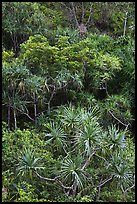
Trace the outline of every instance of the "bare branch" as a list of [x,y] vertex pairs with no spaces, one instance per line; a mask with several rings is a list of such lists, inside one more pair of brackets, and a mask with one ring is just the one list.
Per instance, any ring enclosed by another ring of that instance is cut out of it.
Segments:
[[115,117],[110,111],[108,111],[112,117],[118,121],[118,122],[127,127],[128,127],[129,124],[125,124],[117,118],[116,119],[116,115]]
[[66,7],[71,13],[72,11],[73,10],[64,3],[64,2],[60,2],[61,4],[62,5]]
[[128,12],[126,12],[126,14],[124,22],[124,27],[123,36],[125,36],[126,30],[127,20]]
[[53,91],[48,102],[48,112],[50,112],[50,103],[55,93],[55,86],[53,86]]
[[84,16],[85,12],[84,14],[84,6],[83,2],[81,2],[82,4],[82,21],[83,23]]
[[72,187],[63,186],[65,185],[59,180],[57,179],[61,176],[56,176],[56,177],[52,179],[50,178],[44,177],[39,174],[38,173],[36,170],[35,172],[39,178],[43,179],[47,181],[50,181],[57,182],[65,189],[72,189]]
[[110,177],[110,178],[103,181],[104,182],[100,184],[96,187],[100,187],[107,183],[108,181],[112,180],[112,177]]
[[81,169],[83,171],[88,165],[92,156],[95,154],[95,150],[88,158]]
[[76,22],[76,26],[79,27],[79,24],[77,19],[75,10],[73,2],[70,2],[72,7],[73,14]]
[[[17,108],[15,109],[27,116],[30,120],[34,121],[35,120],[28,115],[30,114],[28,114]],[[10,106],[11,108],[15,108],[11,105]]]
[[123,192],[124,197],[125,199],[126,195],[127,191],[128,191],[135,187],[135,174],[134,177],[134,184],[128,188]]
[[35,172],[39,178],[43,179],[47,181],[56,181],[56,178],[55,180],[56,176],[54,179],[44,177],[39,174],[38,173],[36,170]]
[[131,187],[127,188],[124,192],[124,196],[126,194],[128,190],[130,190],[135,187],[135,182]]
[[89,22],[91,17],[92,11],[92,3],[90,6],[90,13],[87,21],[85,25],[88,25]]
[[64,189],[68,189],[71,190],[72,188],[73,187],[69,187],[65,186],[64,185],[60,180],[56,179],[56,180]]
[[[100,194],[101,186],[99,184],[98,192],[96,200],[97,202],[100,198]],[[103,176],[101,176],[100,184],[102,182]]]
[[106,161],[106,159],[104,157],[100,156],[97,154],[95,154],[96,156]]

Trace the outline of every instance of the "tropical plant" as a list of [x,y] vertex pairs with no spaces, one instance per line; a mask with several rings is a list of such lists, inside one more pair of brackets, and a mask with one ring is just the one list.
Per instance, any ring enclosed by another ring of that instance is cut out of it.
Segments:
[[21,173],[23,177],[24,173],[27,178],[28,178],[29,175],[30,179],[32,179],[32,175],[34,170],[38,169],[45,168],[42,164],[42,162],[40,163],[38,162],[42,159],[40,158],[36,158],[34,155],[34,150],[28,149],[30,148],[25,148],[23,153],[22,154],[22,155],[19,160],[19,163],[17,165],[17,171],[18,171],[20,175]]
[[108,138],[110,138],[109,142],[110,146],[110,149],[120,148],[121,149],[125,147],[126,143],[125,139],[126,131],[125,129],[125,132],[121,130],[121,131],[115,126],[112,125],[111,127],[108,127]]
[[59,109],[57,110],[58,118],[60,118],[61,123],[63,124],[64,128],[68,134],[69,134],[76,129],[77,126],[78,128],[81,122],[80,114],[78,110],[70,103],[67,107],[65,107],[61,110]]
[[81,165],[83,162],[83,158],[79,155],[78,155],[73,159],[69,156],[62,161],[60,173],[61,173],[61,176],[63,180],[63,182],[67,183],[71,186],[72,190],[72,194],[69,190],[67,193],[70,194],[75,197],[77,189],[77,188],[80,189],[82,188],[83,190],[84,185],[87,180],[87,178],[86,174],[82,168],[81,169]]
[[131,186],[134,181],[133,176],[133,171],[132,173],[131,168],[129,164],[128,163],[128,157],[125,161],[123,157],[124,151],[122,150],[118,151],[117,151],[111,155],[109,169],[111,173],[112,177],[113,175],[114,180],[116,180],[117,185],[120,186],[121,189],[124,194],[124,192],[129,186]]
[[47,146],[51,144],[52,144],[51,147],[55,149],[53,150],[56,151],[54,150],[59,151],[59,149],[63,149],[65,152],[66,154],[67,150],[67,145],[66,140],[67,136],[64,131],[59,125],[60,124],[55,124],[54,122],[50,122],[44,125],[45,129],[47,129],[44,138],[45,136]]
[[135,4],[130,2],[27,2],[2,2],[2,30],[3,36],[2,51],[2,117],[3,121],[2,128],[2,202],[8,202],[79,202],[122,202],[135,202],[135,146],[134,142],[135,126],[135,57],[134,27],[135,21]]
[[93,121],[89,124],[84,126],[86,127],[82,128],[84,129],[76,133],[76,135],[74,137],[74,142],[76,146],[78,146],[82,153],[83,153],[88,156],[90,156],[95,149],[99,147],[99,145],[101,138],[101,129],[98,123],[99,122]]

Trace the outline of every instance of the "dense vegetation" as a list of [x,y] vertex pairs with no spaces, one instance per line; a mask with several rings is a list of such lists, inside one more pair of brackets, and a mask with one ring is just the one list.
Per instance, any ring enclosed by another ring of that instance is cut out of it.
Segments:
[[2,9],[2,103],[2,202],[106,202],[135,202],[135,197],[135,126],[135,58],[134,37],[135,14],[133,2],[2,2]]

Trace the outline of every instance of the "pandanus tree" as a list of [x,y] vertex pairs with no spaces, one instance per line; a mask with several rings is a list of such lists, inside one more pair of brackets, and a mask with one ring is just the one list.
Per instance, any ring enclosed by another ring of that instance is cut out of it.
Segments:
[[13,112],[14,118],[14,122],[15,130],[17,127],[17,111],[19,111],[25,114],[27,114],[27,105],[26,107],[27,102],[25,97],[25,93],[24,80],[26,78],[29,76],[29,70],[24,66],[20,64],[20,65],[15,62],[11,63],[12,64],[3,63],[3,76],[2,74],[3,79],[2,84],[3,82],[3,105],[6,105],[8,108],[8,114],[7,114],[9,130],[10,129],[11,111],[12,108]]
[[50,122],[44,125],[44,126],[46,130],[46,132],[44,138],[45,136],[47,146],[51,146],[51,148],[52,148],[57,152],[59,152],[60,149],[63,149],[64,152],[67,153],[67,145],[66,140],[67,136],[63,129],[62,128],[58,123]]
[[41,158],[36,158],[34,154],[34,151],[32,149],[26,148],[25,148],[23,152],[22,153],[22,154],[19,159],[19,163],[17,165],[17,169],[18,175],[21,174],[22,176],[25,175],[25,178],[28,178],[32,180],[33,176],[33,170],[41,169],[45,168],[42,163],[41,161],[40,163]]
[[[51,167],[51,171],[54,172],[52,178],[42,176],[43,172],[38,169],[37,167],[31,168],[32,162],[27,163],[32,171],[32,175],[35,177],[36,176],[41,179],[61,186],[64,192],[67,196],[71,196],[76,197],[78,192],[83,192],[88,182],[88,188],[96,190],[96,199],[100,200],[102,191],[104,186],[111,189],[113,185],[121,191],[125,200],[126,200],[126,193],[134,188],[134,173],[133,164],[134,160],[133,156],[129,153],[131,150],[131,140],[126,138],[128,134],[128,130],[119,130],[116,126],[112,126],[105,130],[101,127],[98,121],[98,112],[96,107],[92,110],[87,110],[80,108],[76,108],[72,106],[68,106],[67,109],[65,107],[58,111],[58,118],[56,124],[52,121],[46,122],[43,129],[44,133],[44,139],[47,146],[50,151],[54,154],[56,153],[55,157],[57,160],[58,168]],[[74,110],[80,121],[75,127],[69,124],[65,117],[62,117],[64,112],[66,115],[66,111],[72,113]],[[20,171],[24,171],[26,167],[17,169]],[[68,139],[69,134],[72,136]],[[71,128],[71,131],[66,130]],[[18,165],[21,166],[21,163]]]
[[125,155],[125,153],[124,149],[119,149],[121,150],[117,150],[112,154],[110,156],[109,161],[109,165],[107,167],[107,171],[108,169],[111,178],[113,178],[112,182],[114,186],[115,186],[120,189],[121,189],[123,196],[123,201],[127,200],[126,199],[126,193],[129,189],[130,190],[135,187],[134,174],[132,170],[132,165],[130,165],[129,159],[127,155]]
[[[38,108],[38,103],[41,99],[42,101],[42,95],[44,99],[44,95],[45,81],[46,81],[44,77],[40,77],[35,75],[31,75],[30,78],[25,79],[26,89],[27,87],[28,93],[28,97],[29,97],[32,104],[33,104],[34,112],[34,116],[35,126],[37,126],[37,121],[38,111],[37,106]],[[42,103],[43,105],[43,102]]]
[[82,165],[84,162],[84,160],[82,156],[80,155],[75,156],[75,157],[68,155],[69,156],[65,157],[63,161],[62,161],[60,173],[61,173],[61,177],[63,181],[64,182],[70,185],[70,189],[67,192],[68,195],[75,197],[78,190],[79,190],[83,189],[88,180],[88,178],[86,174],[86,172],[83,166]]

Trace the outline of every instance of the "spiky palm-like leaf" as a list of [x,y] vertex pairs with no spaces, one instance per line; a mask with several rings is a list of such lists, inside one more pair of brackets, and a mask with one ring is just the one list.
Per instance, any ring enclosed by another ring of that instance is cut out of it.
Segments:
[[65,149],[67,146],[66,141],[66,137],[67,139],[65,132],[64,134],[64,130],[59,126],[60,125],[53,122],[48,123],[45,127],[47,128],[48,132],[49,133],[45,133],[46,143],[48,144],[52,144],[59,148],[61,148]]
[[118,127],[117,129],[116,126],[112,125],[111,127],[108,127],[108,135],[110,139],[110,149],[116,147],[124,148],[125,146],[125,135],[126,131],[119,131]]
[[43,164],[38,162],[42,159],[40,158],[35,158],[34,153],[31,149],[27,148],[29,149],[25,148],[24,153],[23,151],[21,158],[20,156],[19,163],[17,165],[17,172],[18,170],[19,174],[25,175],[23,174],[29,174],[31,178],[32,176],[32,171],[36,169],[40,169],[43,168],[41,169],[45,168],[45,167],[41,165]]
[[128,188],[129,184],[130,186],[133,179],[133,173],[132,173],[130,168],[131,168],[128,161],[128,157],[127,159],[123,157],[123,153],[125,153],[121,150],[122,151],[117,151],[111,155],[111,157],[109,159],[109,163],[108,168],[110,173],[114,178],[117,181],[117,185],[121,186],[121,185],[126,188],[127,186]]
[[63,108],[57,110],[58,117],[64,126],[65,129],[69,132],[73,132],[73,133],[78,129],[85,126],[85,124],[87,124],[94,120],[98,121],[97,120],[98,115],[99,117],[99,112],[97,108],[98,107],[94,107],[94,108],[90,110],[86,110],[86,109],[79,106],[77,107],[74,106],[70,103],[67,107],[63,107]]
[[87,181],[87,177],[86,176],[85,171],[82,170],[81,165],[83,162],[83,158],[79,155],[72,159],[69,155],[68,158],[64,158],[64,160],[62,161],[60,173],[61,173],[61,176],[64,182],[69,183],[71,185],[75,183],[79,189],[83,188],[86,181]]
[[71,129],[71,130],[75,127],[76,127],[80,124],[81,120],[80,116],[76,109],[71,104],[70,103],[68,107],[64,107],[63,113],[60,115],[61,121],[67,129]]
[[98,122],[93,120],[92,122],[86,125],[85,125],[83,129],[78,131],[74,137],[74,146],[75,148],[79,148],[81,151],[82,152],[88,156],[93,152],[93,148],[94,149],[98,146],[99,146],[101,139],[101,130],[100,126]]

